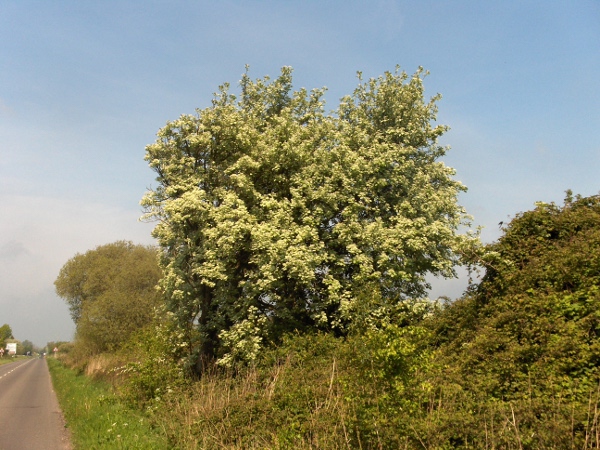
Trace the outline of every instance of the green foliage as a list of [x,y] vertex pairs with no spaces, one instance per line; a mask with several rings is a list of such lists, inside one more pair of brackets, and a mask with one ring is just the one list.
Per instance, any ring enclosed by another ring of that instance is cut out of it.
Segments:
[[490,250],[501,256],[495,264],[489,266],[480,288],[488,297],[494,295],[498,296],[526,292],[532,289],[536,292],[553,293],[573,292],[593,286],[597,286],[600,280],[598,255],[600,200],[598,196],[586,198],[578,197],[574,200],[569,192],[564,207],[540,202],[534,210],[519,214],[504,230],[506,234],[495,244],[490,246]]
[[83,347],[82,352],[91,355],[114,350],[127,340],[131,333],[153,321],[154,309],[160,305],[160,297],[156,287],[161,273],[158,266],[156,249],[138,245],[123,241],[118,241],[75,256],[63,266],[55,282],[56,291],[69,305],[73,319],[76,324],[76,340]]
[[499,397],[522,391],[520,385],[527,382],[529,377],[543,374],[548,384],[556,383],[562,378],[595,385],[598,376],[600,317],[600,196],[567,202],[562,208],[552,204],[539,203],[535,210],[520,214],[506,227],[504,236],[489,248],[498,255],[496,263],[488,268],[482,283],[466,298],[449,309],[439,324],[439,339],[451,339],[449,348],[453,354],[460,356],[471,373],[480,371],[489,372],[484,366],[497,368],[493,384],[490,379],[485,382],[491,394]]
[[416,324],[420,322],[427,317],[437,313],[442,306],[438,302],[423,298],[413,298],[398,302],[382,296],[377,290],[371,290],[368,286],[356,293],[356,299],[353,303],[353,308],[349,311],[353,318],[351,326],[349,328],[351,334],[357,334],[361,335],[370,332],[381,330],[389,326],[403,327]]
[[14,339],[14,338],[11,327],[7,324],[5,324],[0,327],[0,344],[4,344],[7,339]]
[[185,384],[185,368],[180,362],[180,357],[186,344],[177,340],[177,336],[182,337],[182,333],[177,333],[169,323],[163,320],[156,324],[141,329],[132,335],[127,343],[120,349],[119,353],[127,363],[114,369],[123,381],[119,387],[122,396],[128,403],[139,407],[150,406],[170,391]]
[[451,178],[455,171],[438,161],[447,150],[436,143],[447,127],[434,125],[437,96],[426,102],[423,97],[423,70],[411,76],[399,71],[360,83],[353,94],[342,99],[338,110],[328,116],[324,111],[323,90],[292,90],[292,69],[286,67],[274,81],[266,78],[253,81],[244,74],[239,100],[223,85],[210,107],[179,118],[159,130],[157,142],[146,147],[146,160],[157,174],[158,188],[147,193],[142,202],[147,211],[146,218],[159,220],[153,232],[161,247],[162,287],[168,303],[194,354],[204,358],[218,357],[227,366],[238,360],[253,360],[266,342],[277,342],[286,331],[314,329],[331,330],[344,334],[352,322],[359,291],[369,286],[390,304],[424,296],[427,288],[426,273],[451,277],[461,254],[476,244],[474,236],[456,234],[467,218],[456,199],[465,186]]
[[[517,432],[517,419],[522,437],[532,432],[527,448],[541,448],[552,442],[558,449],[573,445],[580,449],[592,434],[597,435],[595,406],[598,402],[597,388],[600,381],[600,320],[600,197],[574,198],[569,194],[563,208],[553,204],[538,203],[535,209],[518,215],[504,230],[504,235],[487,249],[495,255],[489,262],[482,282],[463,299],[450,306],[431,321],[438,349],[436,357],[437,369],[430,372],[431,383],[449,390],[456,401],[444,420],[457,420],[459,415],[475,420],[473,414],[468,411],[474,407],[499,420],[498,413],[512,423],[513,432]],[[481,439],[481,433],[470,432],[471,439]],[[558,433],[552,429],[563,429],[562,440],[557,440]]]
[[67,355],[74,350],[74,343],[72,342],[62,342],[58,341],[60,342],[50,342],[47,344],[47,348],[52,348],[50,349],[58,348],[58,355]]
[[28,340],[24,340],[21,344],[19,354],[21,354],[26,355],[29,351],[32,355],[34,351],[34,346],[32,342]]
[[337,448],[346,441],[344,435],[347,424],[346,411],[338,375],[344,364],[336,358],[336,353],[344,342],[330,334],[306,334],[302,335],[285,335],[280,347],[262,353],[254,365],[239,368],[235,371],[209,370],[195,383],[182,391],[177,390],[164,397],[162,407],[153,409],[154,423],[163,423],[173,448],[201,448],[205,449],[228,448],[262,449],[267,448],[291,449],[300,448]]
[[251,366],[238,366],[235,371],[207,370],[199,380],[183,389],[175,389],[162,398],[162,403],[152,409],[156,423],[168,423],[165,427],[174,448],[397,448],[417,442],[413,437],[411,416],[418,408],[417,393],[432,391],[422,381],[422,373],[430,367],[431,353],[426,347],[428,331],[410,321],[419,314],[408,309],[385,324],[370,328],[365,334],[354,333],[345,338],[336,338],[330,333],[286,334],[278,346],[262,352]]

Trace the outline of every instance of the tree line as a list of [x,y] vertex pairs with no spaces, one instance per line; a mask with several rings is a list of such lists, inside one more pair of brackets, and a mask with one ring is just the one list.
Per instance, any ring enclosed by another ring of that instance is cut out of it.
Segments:
[[8,343],[16,344],[16,355],[22,355],[32,354],[36,352],[40,350],[30,341],[26,340],[21,341],[14,338],[12,329],[9,324],[5,324],[0,327],[0,343],[1,347],[4,351],[3,356],[8,355],[7,346]]

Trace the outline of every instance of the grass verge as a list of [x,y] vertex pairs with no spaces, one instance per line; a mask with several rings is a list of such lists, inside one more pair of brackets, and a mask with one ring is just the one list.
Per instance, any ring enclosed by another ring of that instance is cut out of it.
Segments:
[[0,365],[2,365],[12,363],[18,360],[30,358],[33,358],[30,356],[21,356],[23,355],[16,356],[12,356],[4,355],[0,360]]
[[172,448],[168,445],[166,436],[158,429],[152,427],[148,420],[142,413],[130,409],[121,403],[117,397],[112,394],[111,389],[107,384],[92,380],[66,367],[61,363],[53,358],[47,358],[54,387],[67,424],[70,429],[74,448],[90,450],[105,449],[149,449],[156,450]]

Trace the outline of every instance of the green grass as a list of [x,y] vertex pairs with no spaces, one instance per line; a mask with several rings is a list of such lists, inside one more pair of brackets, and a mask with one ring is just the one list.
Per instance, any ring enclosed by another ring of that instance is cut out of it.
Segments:
[[146,417],[138,411],[133,411],[121,403],[116,396],[112,394],[111,389],[107,384],[92,380],[66,367],[61,363],[53,358],[47,358],[54,387],[68,427],[71,433],[73,445],[75,449],[95,450],[100,449],[149,449],[156,450],[174,448],[167,443],[167,437],[159,430],[152,427]]

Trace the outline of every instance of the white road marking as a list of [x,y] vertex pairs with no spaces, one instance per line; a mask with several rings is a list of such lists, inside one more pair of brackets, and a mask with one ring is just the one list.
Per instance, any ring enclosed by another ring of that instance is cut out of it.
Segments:
[[13,372],[18,368],[21,367],[30,362],[34,360],[32,358],[24,363],[22,363],[17,366],[0,377],[0,379],[1,379]]

